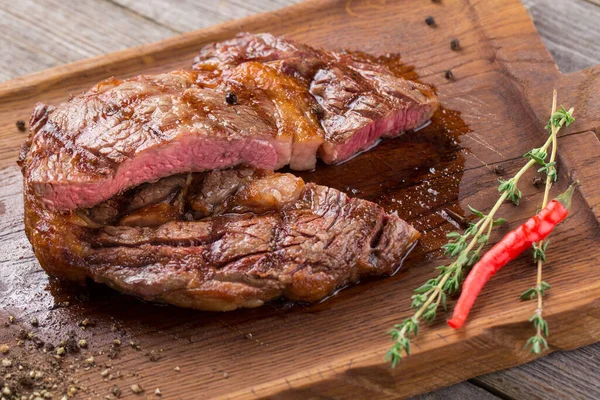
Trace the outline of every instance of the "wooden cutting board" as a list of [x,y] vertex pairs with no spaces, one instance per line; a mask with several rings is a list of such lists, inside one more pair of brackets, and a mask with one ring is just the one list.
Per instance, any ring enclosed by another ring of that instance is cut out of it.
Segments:
[[[600,250],[600,174],[596,165],[600,162],[600,66],[568,75],[559,74],[519,0],[456,1],[314,0],[291,7],[175,37],[156,43],[49,70],[0,84],[0,322],[15,316],[14,323],[0,327],[0,344],[9,344],[10,373],[20,374],[17,368],[45,370],[43,379],[58,379],[54,396],[59,399],[67,386],[77,387],[76,398],[105,398],[116,384],[123,398],[135,398],[130,385],[141,384],[148,399],[158,387],[166,398],[399,398],[421,393],[479,375],[530,361],[533,357],[522,348],[533,331],[527,319],[534,312],[534,303],[518,301],[519,294],[534,284],[536,272],[527,253],[496,276],[478,300],[466,329],[455,333],[441,319],[422,329],[410,357],[394,370],[383,359],[390,342],[387,330],[409,315],[411,291],[433,275],[433,268],[443,263],[438,249],[453,226],[442,217],[446,207],[462,214],[469,204],[484,211],[497,199],[495,167],[502,166],[509,177],[523,165],[522,153],[543,143],[553,87],[559,90],[559,104],[575,107],[577,120],[560,138],[560,179],[554,194],[565,188],[569,177],[582,181],[569,218],[552,236],[544,278],[554,286],[546,299],[546,314],[550,327],[550,350],[569,349],[600,341]],[[187,67],[202,44],[229,38],[239,31],[273,32],[325,49],[360,50],[376,54],[401,53],[403,62],[414,66],[422,81],[435,85],[449,117],[415,134],[387,142],[339,167],[321,167],[303,177],[378,202],[421,229],[424,239],[396,276],[361,283],[316,306],[273,303],[258,309],[221,313],[207,313],[149,304],[94,284],[84,290],[49,280],[36,261],[22,229],[21,174],[14,163],[25,136],[14,127],[17,120],[27,120],[35,102],[58,103],[113,74],[120,77]],[[25,338],[21,347],[16,340],[22,329],[44,342],[57,344],[72,331],[77,339],[87,339],[87,348],[58,360],[59,372],[48,372],[54,357]],[[510,227],[499,228],[499,236],[535,212],[543,193],[530,183],[534,175],[528,173],[520,184],[524,198],[520,207],[504,206],[500,213],[510,221]],[[423,22],[426,16],[434,15],[438,25],[432,29]],[[450,40],[459,38],[461,51],[450,51]],[[452,69],[456,80],[445,80],[444,70]],[[115,338],[122,342],[117,358],[115,354]],[[87,318],[90,324],[84,329],[77,324]],[[38,327],[30,325],[34,317],[40,322]]]

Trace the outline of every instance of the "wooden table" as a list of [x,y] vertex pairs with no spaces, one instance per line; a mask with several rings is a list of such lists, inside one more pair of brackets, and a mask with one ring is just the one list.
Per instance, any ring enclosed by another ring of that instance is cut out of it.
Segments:
[[[4,51],[0,62],[0,80],[6,80],[54,66],[162,39],[169,36],[238,18],[254,13],[271,10],[293,3],[299,0],[232,0],[210,1],[180,0],[176,2],[165,0],[61,0],[22,0],[17,2],[5,0],[0,3],[0,47]],[[572,398],[600,398],[598,367],[600,363],[600,343],[574,351],[555,353],[529,364],[472,379],[445,389],[418,397],[422,399],[463,398],[491,399],[504,398],[539,398],[543,399]],[[600,62],[600,0],[523,0],[531,15],[544,41],[562,72],[576,71]]]

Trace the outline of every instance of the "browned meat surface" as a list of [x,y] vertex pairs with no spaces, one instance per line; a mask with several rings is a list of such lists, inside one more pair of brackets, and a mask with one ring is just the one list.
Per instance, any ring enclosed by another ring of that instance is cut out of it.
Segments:
[[[254,34],[244,33],[231,40],[212,44],[202,49],[194,61],[193,68],[200,73],[199,80],[206,85],[244,93],[249,92],[249,88],[266,90],[271,99],[283,92],[277,87],[274,94],[269,92],[274,84],[279,87],[281,81],[292,80],[298,86],[291,91],[297,93],[295,103],[292,107],[304,111],[305,116],[315,111],[320,120],[324,135],[319,147],[315,144],[307,146],[303,129],[294,138],[294,151],[298,152],[298,157],[292,156],[291,169],[311,169],[314,165],[314,159],[308,160],[308,154],[315,154],[315,146],[321,158],[327,163],[340,162],[373,145],[379,138],[396,136],[403,132],[417,128],[429,119],[438,106],[438,101],[431,88],[425,85],[400,78],[375,58],[364,54],[331,52],[315,49],[288,39],[267,34]],[[281,115],[290,116],[289,108],[284,103]],[[256,79],[262,74],[267,75],[267,80]],[[285,120],[277,127],[286,127]],[[318,103],[316,109],[313,99]]]
[[337,190],[304,182],[291,174],[277,174],[247,169],[228,170],[170,176],[152,184],[143,184],[94,207],[65,213],[48,210],[30,187],[25,193],[25,229],[41,264],[51,275],[82,282],[89,278],[145,299],[205,310],[230,310],[242,307],[255,307],[278,297],[310,302],[322,299],[344,285],[358,281],[361,277],[393,273],[419,235],[415,230],[397,217],[385,214],[382,208],[368,201],[350,198]]
[[[239,165],[275,170],[289,164],[293,170],[313,169],[318,155],[328,164],[342,161],[374,144],[382,137],[391,137],[416,128],[428,120],[439,104],[430,87],[398,77],[374,57],[323,51],[267,34],[244,34],[232,40],[207,46],[201,51],[194,64],[194,71],[180,71],[121,80],[112,78],[56,107],[40,104],[35,109],[30,124],[31,132],[20,158],[26,185],[50,209],[67,211],[97,205],[130,188],[176,174],[228,168]],[[177,211],[162,204],[157,212],[171,215]]]

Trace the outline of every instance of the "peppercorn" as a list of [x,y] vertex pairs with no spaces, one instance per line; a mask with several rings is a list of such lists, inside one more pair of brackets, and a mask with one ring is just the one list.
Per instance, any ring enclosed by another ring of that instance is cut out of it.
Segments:
[[320,104],[316,104],[311,107],[311,109],[312,113],[319,119],[321,119],[322,118],[324,114],[324,110],[322,106]]
[[540,188],[543,185],[544,181],[541,177],[537,176],[533,178],[533,184],[536,188]]
[[457,51],[461,48],[459,40],[455,38],[451,40],[450,46],[453,51]]
[[447,80],[452,80],[454,79],[454,75],[452,71],[450,70],[446,70],[444,75]]
[[499,165],[494,168],[495,175],[504,175],[505,173],[505,168],[501,165]]
[[429,16],[425,19],[425,23],[429,26],[434,26],[436,23],[434,17],[430,16]]
[[21,132],[25,132],[26,130],[26,123],[22,120],[18,120],[17,122],[16,120],[16,125],[17,129]]
[[232,105],[238,104],[237,103],[237,96],[235,93],[231,92],[229,92],[228,94],[227,92],[225,99],[227,104]]

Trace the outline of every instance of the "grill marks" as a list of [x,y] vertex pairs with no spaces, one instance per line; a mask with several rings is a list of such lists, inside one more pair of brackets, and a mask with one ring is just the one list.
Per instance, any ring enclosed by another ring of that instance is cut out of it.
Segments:
[[34,111],[28,143],[22,149],[20,160],[27,185],[31,186],[47,208],[64,211],[93,206],[137,185],[176,174],[228,168],[239,165],[275,170],[289,164],[293,170],[309,170],[315,167],[318,156],[328,163],[340,162],[373,145],[381,137],[393,137],[417,127],[428,120],[439,104],[430,87],[398,77],[383,61],[363,54],[327,52],[267,34],[243,34],[231,40],[206,46],[195,59],[192,71],[177,71],[122,80],[110,78],[55,108],[39,104]]
[[194,61],[193,70],[140,76],[125,80],[109,79],[56,108],[39,104],[33,112],[30,134],[18,158],[24,175],[26,233],[42,266],[51,274],[80,282],[89,278],[145,299],[205,310],[230,310],[241,307],[255,307],[279,296],[312,303],[365,276],[392,274],[420,234],[409,225],[369,201],[354,199],[337,190],[304,182],[293,175],[269,172],[289,164],[293,170],[314,169],[317,155],[327,163],[338,163],[369,147],[383,137],[392,137],[417,127],[429,119],[439,104],[430,87],[401,78],[380,60],[364,54],[327,52],[267,34],[242,34],[231,40],[206,46]]
[[[198,188],[192,183],[188,189],[189,197],[195,192],[195,201],[215,199],[208,194],[218,193],[218,204],[196,221],[174,220],[155,226],[85,225],[73,214],[50,213],[42,209],[30,192],[26,194],[26,230],[43,267],[56,275],[72,279],[81,279],[85,275],[120,290],[149,300],[169,302],[181,306],[211,310],[228,310],[240,307],[254,307],[282,295],[292,300],[312,302],[320,300],[336,290],[365,276],[391,274],[419,235],[415,230],[397,217],[386,215],[381,207],[367,201],[351,198],[337,190],[304,182],[288,174],[272,174],[247,170],[212,171],[200,179],[186,178],[186,182],[200,181]],[[155,201],[164,201],[164,187],[176,187],[184,177],[172,177],[170,182],[157,182]],[[136,192],[126,194],[130,199],[146,192],[145,200],[149,199],[152,185],[146,184]],[[259,215],[251,210],[261,210]]]

